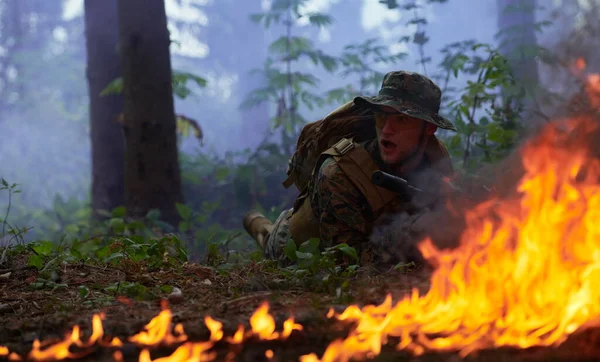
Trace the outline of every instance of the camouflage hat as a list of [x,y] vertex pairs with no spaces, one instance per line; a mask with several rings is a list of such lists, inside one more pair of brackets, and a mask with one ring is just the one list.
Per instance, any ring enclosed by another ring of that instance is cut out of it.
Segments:
[[427,121],[443,129],[456,130],[453,124],[448,120],[438,114],[441,100],[441,91],[439,87],[428,78],[420,74],[406,71],[393,71],[385,75],[378,95],[374,97],[358,97],[354,98],[354,103],[359,106],[374,108],[381,106],[388,106],[395,109],[400,113]]

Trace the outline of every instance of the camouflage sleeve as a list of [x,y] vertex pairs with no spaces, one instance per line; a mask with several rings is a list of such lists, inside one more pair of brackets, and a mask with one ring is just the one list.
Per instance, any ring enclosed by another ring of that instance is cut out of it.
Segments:
[[342,243],[361,249],[367,241],[371,228],[371,212],[367,201],[359,190],[351,181],[332,158],[328,158],[321,165],[309,191],[311,206],[320,224],[320,235],[322,246],[328,247]]

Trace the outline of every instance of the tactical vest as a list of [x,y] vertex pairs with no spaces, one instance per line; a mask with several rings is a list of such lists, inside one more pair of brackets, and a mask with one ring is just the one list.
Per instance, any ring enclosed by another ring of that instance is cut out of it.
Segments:
[[[366,149],[349,139],[343,138],[320,155],[316,164],[313,169],[311,177],[314,181],[315,174],[327,157],[332,157],[340,168],[365,197],[371,209],[375,219],[382,215],[389,204],[398,197],[398,194],[373,184],[370,178],[373,172],[380,169]],[[296,200],[289,222],[292,239],[299,245],[308,239],[320,237],[319,222],[312,209],[308,190],[305,190]],[[449,176],[454,172],[448,152],[442,143],[435,136],[431,136],[426,146],[425,153],[435,169],[443,175]]]

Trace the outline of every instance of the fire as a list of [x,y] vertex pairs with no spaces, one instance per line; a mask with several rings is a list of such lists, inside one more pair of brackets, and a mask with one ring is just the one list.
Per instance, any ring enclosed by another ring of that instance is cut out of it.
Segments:
[[593,73],[585,75],[584,73],[587,66],[587,62],[582,58],[578,58],[571,67],[571,71],[573,72],[576,77],[580,79],[582,83],[588,100],[591,107],[597,111],[600,107],[600,74]]
[[[330,309],[327,317],[355,323],[347,338],[333,341],[320,358],[313,353],[299,357],[301,362],[330,362],[368,359],[377,356],[390,337],[400,339],[395,348],[420,355],[428,351],[458,351],[463,357],[477,350],[505,346],[520,348],[559,345],[575,332],[600,323],[600,269],[600,158],[592,153],[600,135],[600,121],[589,118],[577,118],[550,124],[536,137],[525,144],[521,151],[525,174],[519,182],[516,195],[503,200],[492,198],[466,213],[466,227],[455,250],[438,249],[429,238],[418,245],[424,257],[435,267],[429,291],[422,296],[417,289],[394,304],[389,294],[381,305],[350,306],[339,315]],[[304,328],[291,317],[284,321],[282,330],[278,332],[267,302],[263,302],[250,318],[248,331],[241,323],[232,336],[225,336],[222,322],[206,315],[204,322],[210,333],[209,341],[190,342],[181,323],[172,327],[172,312],[163,300],[161,312],[128,341],[143,348],[139,356],[139,362],[212,361],[217,358],[215,344],[239,345],[251,338],[263,341],[286,340],[294,332]],[[54,343],[34,341],[31,351],[24,357],[0,345],[0,356],[13,361],[29,360],[40,361],[75,359],[88,356],[94,346],[110,347],[115,361],[123,361],[122,340],[105,336],[101,313],[92,318],[92,334],[83,341],[79,326],[75,325],[62,341]],[[600,107],[600,75],[590,75],[586,84],[592,106]],[[151,349],[160,346],[179,345],[170,356],[151,359]],[[585,60],[579,59],[574,66],[579,72],[585,69]],[[233,361],[238,349],[232,348],[224,359]],[[273,359],[275,353],[268,349],[263,353],[268,360]]]
[[337,319],[357,322],[356,326],[347,339],[332,342],[320,360],[315,354],[303,356],[300,361],[347,361],[351,358],[361,359],[377,355],[389,337],[400,337],[399,349],[407,349],[418,355],[428,350],[446,351],[458,349],[463,356],[480,349],[503,346],[522,347],[559,345],[571,334],[600,320],[600,240],[600,161],[589,155],[589,149],[582,146],[591,133],[598,135],[598,122],[587,119],[576,119],[551,125],[522,149],[522,156],[525,173],[518,186],[519,195],[513,200],[489,200],[467,213],[467,227],[462,235],[460,246],[454,250],[438,250],[428,238],[418,246],[423,254],[436,267],[429,292],[421,297],[417,290],[394,305],[389,295],[380,306],[348,307]]
[[284,322],[284,329],[282,333],[275,332],[275,322],[272,316],[268,313],[269,309],[269,304],[264,301],[250,319],[250,324],[252,328],[252,332],[261,339],[266,340],[272,340],[281,338],[285,339],[290,335],[293,330],[302,330],[302,326],[298,324],[294,323],[294,319],[290,318]]
[[171,332],[171,324],[172,314],[165,301],[163,300],[161,304],[163,308],[161,312],[146,325],[143,331],[129,338],[129,341],[140,345],[151,346],[155,346],[162,343],[167,345],[179,343],[186,341],[188,337],[184,332],[182,324],[177,324],[174,329],[177,335],[173,335]]
[[170,356],[159,358],[152,360],[150,357],[150,353],[148,349],[142,350],[139,357],[139,362],[204,362],[213,361],[216,357],[216,352],[209,352],[213,345],[211,342],[198,342],[200,343],[187,342],[176,349]]
[[210,331],[211,333],[210,340],[216,342],[221,340],[223,336],[222,326],[221,322],[215,320],[209,316],[205,316],[205,324]]
[[[269,313],[269,306],[267,302],[263,302],[250,318],[251,329],[246,332],[243,325],[239,325],[233,336],[224,338],[223,324],[209,316],[204,317],[205,324],[210,333],[210,341],[202,342],[190,342],[181,324],[177,324],[172,329],[172,314],[165,300],[161,302],[162,311],[148,323],[142,331],[127,340],[142,347],[139,358],[139,362],[172,362],[189,361],[199,362],[216,360],[216,352],[211,351],[215,343],[223,340],[232,345],[239,345],[249,338],[254,337],[260,340],[286,340],[294,330],[300,331],[304,328],[291,317],[284,321],[282,332],[277,332],[274,318]],[[32,350],[27,356],[27,360],[40,361],[51,361],[83,358],[91,353],[90,347],[97,345],[116,349],[112,353],[114,361],[123,361],[123,353],[118,349],[123,346],[123,342],[119,338],[106,339],[101,320],[105,317],[101,314],[94,314],[92,321],[92,332],[88,340],[82,341],[79,326],[74,326],[71,332],[67,334],[63,340],[53,344],[48,342],[43,344],[38,339],[33,342]],[[170,345],[183,343],[170,356],[151,359],[150,349],[162,345]],[[22,357],[4,346],[0,346],[0,357],[7,357],[11,361],[22,361]],[[264,355],[271,360],[274,354],[272,350],[267,350]],[[235,353],[229,352],[229,359],[235,358]],[[74,352],[72,346],[78,347],[78,351]]]

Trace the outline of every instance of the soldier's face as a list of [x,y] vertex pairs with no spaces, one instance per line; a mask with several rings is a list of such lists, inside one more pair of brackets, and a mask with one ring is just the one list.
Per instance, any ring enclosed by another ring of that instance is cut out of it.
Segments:
[[375,113],[377,137],[382,160],[389,165],[399,165],[418,150],[422,139],[426,136],[433,134],[437,130],[435,126],[420,119],[401,114],[396,112],[392,109],[382,109]]

